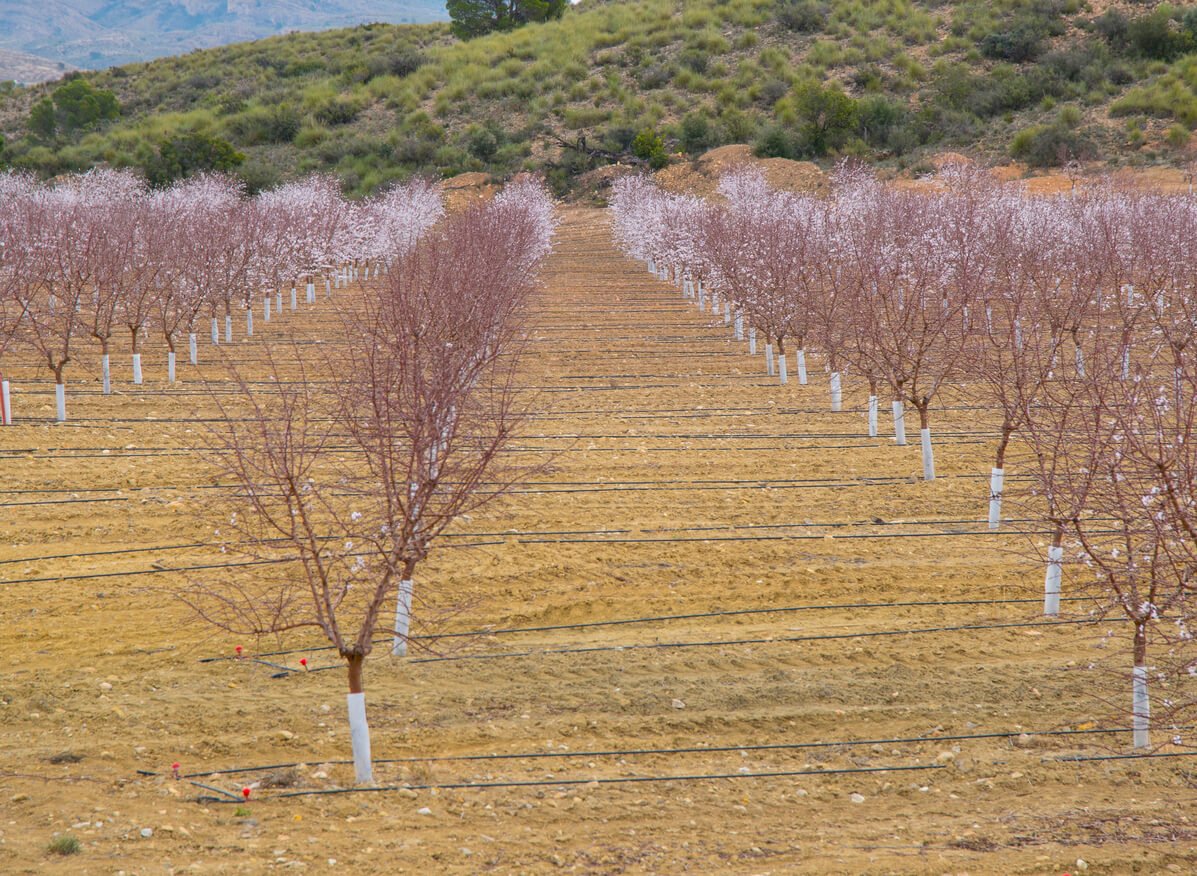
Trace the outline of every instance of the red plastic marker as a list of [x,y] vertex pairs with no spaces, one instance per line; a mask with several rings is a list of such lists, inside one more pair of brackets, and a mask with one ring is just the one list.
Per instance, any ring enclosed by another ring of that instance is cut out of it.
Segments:
[[235,649],[238,658],[242,657],[243,646],[237,645]]
[[173,778],[177,780],[181,778],[180,773],[180,766],[181,766],[179,762],[172,763],[172,768]]
[[250,797],[251,793],[251,789],[248,787],[244,787],[242,790],[242,794],[245,800],[248,801]]
[[307,667],[307,659],[302,657],[299,661],[300,664],[306,671]]

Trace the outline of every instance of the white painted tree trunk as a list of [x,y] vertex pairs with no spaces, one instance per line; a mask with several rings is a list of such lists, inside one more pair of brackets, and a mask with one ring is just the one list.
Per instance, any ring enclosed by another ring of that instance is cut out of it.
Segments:
[[111,394],[111,385],[110,356],[107,354],[102,354],[101,360],[102,376],[102,392],[105,396]]
[[1063,546],[1051,546],[1048,550],[1048,562],[1045,576],[1044,595],[1044,614],[1048,616],[1057,616],[1059,612],[1062,572]]
[[413,589],[413,582],[410,578],[400,581],[397,599],[392,655],[405,656],[407,652],[407,639],[410,629]]
[[1004,481],[1004,468],[991,468],[990,495],[988,521],[988,529],[993,530],[1000,529],[1002,496]]
[[195,333],[189,333],[189,360],[191,365],[196,365],[198,360],[197,339]]
[[4,425],[12,425],[11,404],[11,388],[9,379],[3,379],[0,383],[0,415]]
[[934,455],[931,440],[930,428],[920,428],[920,434],[921,448],[922,454],[923,474],[924,480],[930,481],[935,479]]
[[62,384],[55,384],[56,413],[56,418],[58,422],[66,422],[65,386]]
[[232,319],[231,314],[225,316],[225,343],[232,343]]
[[805,351],[799,348],[796,352],[796,362],[798,381],[800,385],[807,385],[808,379]]
[[218,321],[214,316],[211,321],[211,340],[213,345],[219,345],[219,336]]
[[831,410],[839,413],[842,409],[842,384],[840,372],[831,372],[830,377]]
[[1132,680],[1132,714],[1133,744],[1136,749],[1149,747],[1150,743],[1149,735],[1150,723],[1150,703],[1148,689],[1148,671],[1146,666],[1134,666]]
[[903,402],[894,400],[892,403],[892,408],[895,437],[895,441],[898,446],[905,446],[907,442],[905,425],[904,406]]
[[768,376],[775,376],[774,351],[772,343],[766,343],[764,355],[766,362],[766,370]]
[[757,340],[755,328],[750,327],[748,331],[749,351],[750,355],[756,355],[757,351]]
[[784,353],[779,353],[777,359],[778,369],[779,385],[785,385],[788,383],[788,361]]
[[869,437],[877,437],[878,433],[878,422],[879,404],[877,395],[870,395],[868,398],[868,433]]
[[356,783],[361,786],[373,783],[370,735],[367,719],[364,693],[348,693],[347,704]]
[[143,381],[141,362],[141,354],[135,352],[132,356],[133,378],[133,383],[136,385],[141,385]]

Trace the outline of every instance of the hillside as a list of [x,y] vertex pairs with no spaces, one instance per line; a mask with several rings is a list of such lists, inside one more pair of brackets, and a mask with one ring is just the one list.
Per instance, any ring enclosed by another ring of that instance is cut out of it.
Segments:
[[27,136],[28,110],[51,91],[49,85],[18,91],[0,102],[0,129],[9,141],[9,163],[47,175],[102,164],[153,166],[164,145],[187,137],[184,147],[226,142],[245,157],[238,171],[255,187],[314,170],[334,172],[358,195],[414,173],[545,171],[559,191],[575,189],[588,172],[614,161],[663,164],[673,152],[697,154],[726,143],[751,143],[760,155],[828,161],[843,155],[863,156],[898,171],[925,168],[930,155],[949,148],[996,164],[1014,159],[1034,167],[1077,162],[1116,165],[1186,164],[1197,115],[1197,11],[1181,7],[1011,0],[884,0],[692,0],[588,0],[557,21],[459,44],[442,25],[365,27],[311,34],[295,34],[93,73],[94,86],[113,90],[122,107],[120,119],[65,136]]
[[[97,68],[181,53],[196,49],[261,38],[294,30],[320,30],[375,21],[398,23],[428,22],[446,18],[443,3],[438,0],[386,0],[382,3],[359,0],[181,0],[166,3],[159,0],[65,0],[0,0],[0,48],[33,54],[52,64],[62,62],[70,66]],[[16,78],[20,76],[5,76],[0,66],[0,79]]]

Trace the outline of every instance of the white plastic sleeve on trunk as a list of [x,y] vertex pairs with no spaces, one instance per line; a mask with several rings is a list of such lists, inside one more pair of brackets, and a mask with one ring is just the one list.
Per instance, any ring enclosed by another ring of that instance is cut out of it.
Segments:
[[749,349],[750,355],[755,355],[757,352],[757,340],[755,328],[750,327],[748,331]]
[[920,435],[924,480],[929,481],[935,479],[934,455],[931,439],[930,428],[920,428]]
[[370,734],[366,716],[365,693],[348,693],[347,698],[347,707],[350,729],[356,783],[360,785],[373,783]]
[[176,377],[176,354],[172,351],[168,351],[168,382],[174,384]]
[[833,412],[838,412],[842,410],[842,384],[840,372],[831,372],[830,380],[831,408]]
[[253,333],[253,310],[247,308],[246,313],[246,331],[247,337],[252,337]]
[[988,528],[994,531],[1000,527],[1001,513],[1001,507],[1004,479],[1004,469],[995,467],[991,471]]
[[808,379],[805,352],[802,348],[796,351],[796,362],[798,381],[800,385],[807,385]]
[[195,365],[197,364],[198,355],[196,334],[190,332],[189,337],[189,358],[190,364]]
[[0,415],[4,425],[12,425],[11,406],[11,388],[10,383],[6,378],[0,382]]
[[290,291],[290,309],[293,311],[297,310],[297,289],[293,286]]
[[405,656],[407,652],[407,638],[410,628],[411,613],[413,592],[413,580],[405,579],[400,582],[397,598],[392,654],[398,656]]
[[724,310],[724,325],[726,326],[731,324],[732,318],[730,302],[725,301],[723,306]]
[[226,343],[232,343],[232,319],[231,315],[226,315],[225,320],[225,339]]
[[1051,546],[1048,550],[1048,562],[1045,577],[1044,608],[1044,614],[1048,616],[1055,616],[1059,614],[1062,572],[1063,546]]
[[785,355],[780,352],[777,358],[778,369],[779,385],[786,385],[788,382],[788,372],[787,359]]
[[65,387],[63,384],[55,384],[56,411],[56,417],[58,422],[63,422],[66,420]]
[[211,336],[212,344],[215,345],[219,344],[219,336],[218,321],[214,316],[211,321]]
[[306,286],[307,303],[314,303],[315,299],[315,287],[314,283],[309,282]]
[[102,376],[102,391],[105,396],[111,393],[111,380],[110,357],[108,354],[102,354],[101,360]]
[[900,401],[893,401],[892,407],[895,437],[896,444],[900,446],[905,446],[907,442],[906,435],[904,411],[904,404]]
[[734,328],[734,336],[736,340],[743,340],[744,338],[743,316],[737,315],[735,319]]
[[275,298],[275,310],[277,314],[281,316],[283,312],[283,300],[282,291],[277,291]]
[[267,323],[271,320],[271,300],[269,294],[264,298],[263,321]]
[[765,353],[767,376],[774,376],[775,372],[773,349],[773,345],[770,343],[766,343],[765,348]]
[[132,357],[133,379],[134,384],[139,385],[143,382],[142,378],[141,355],[142,354],[134,353]]
[[1146,666],[1134,666],[1132,677],[1132,712],[1133,744],[1135,748],[1147,748],[1150,743],[1149,735],[1150,723],[1150,704],[1148,688],[1148,671]]
[[877,395],[870,395],[868,399],[868,433],[869,437],[877,437],[878,433],[878,418],[879,404]]

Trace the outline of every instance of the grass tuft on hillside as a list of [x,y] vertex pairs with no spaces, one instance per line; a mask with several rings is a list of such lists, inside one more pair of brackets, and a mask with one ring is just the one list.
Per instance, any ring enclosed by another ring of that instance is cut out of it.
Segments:
[[368,25],[344,30],[289,35],[89,74],[93,86],[116,93],[121,117],[54,137],[30,133],[29,112],[56,84],[0,92],[0,131],[6,139],[5,162],[47,176],[98,165],[160,167],[163,147],[196,142],[226,144],[243,159],[236,169],[255,189],[315,170],[336,173],[351,194],[365,194],[414,174],[452,175],[473,170],[504,177],[520,170],[542,170],[562,193],[585,171],[615,160],[661,165],[677,153],[697,154],[725,143],[752,143],[759,155],[830,160],[847,154],[916,170],[930,152],[952,148],[991,162],[1015,159],[1037,167],[1098,160],[1118,164],[1186,163],[1197,118],[1197,10],[1180,6],[1041,0],[585,0],[557,21],[458,43],[443,25]]

